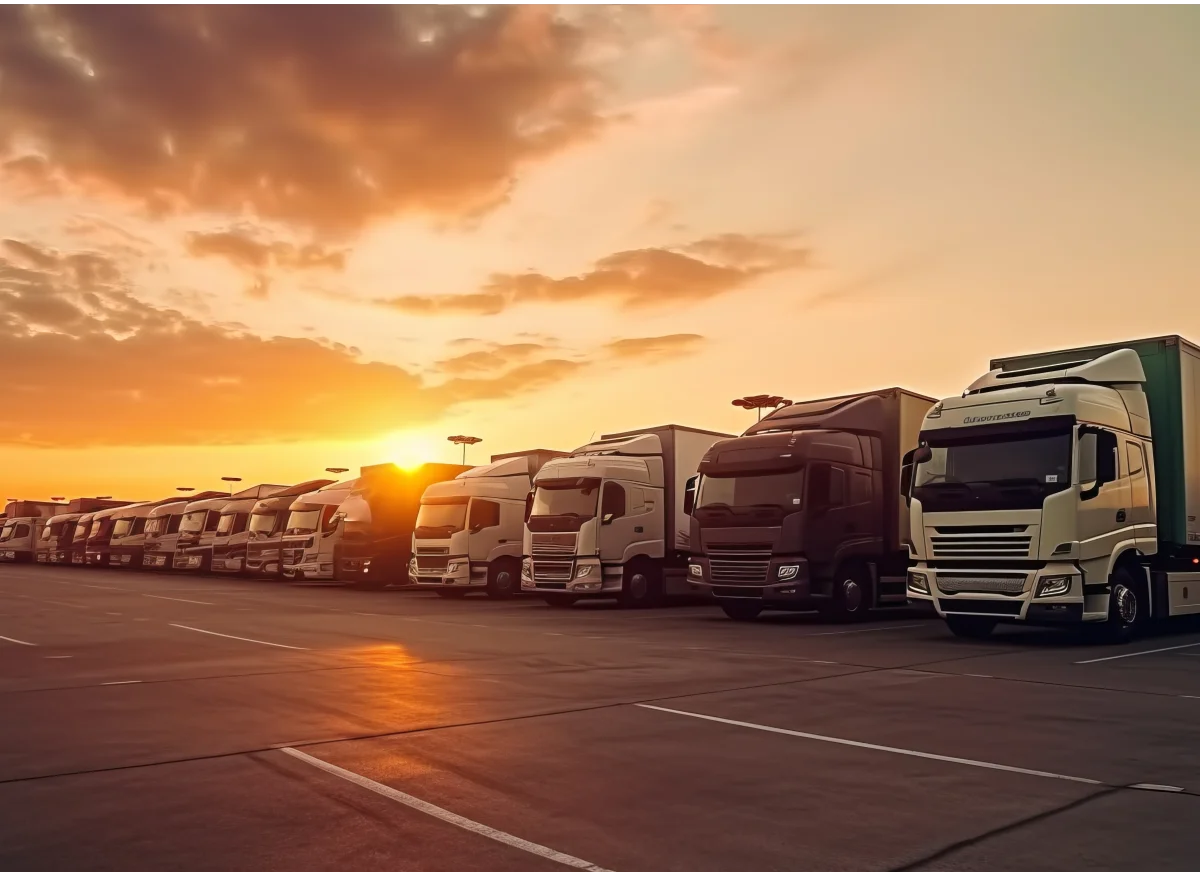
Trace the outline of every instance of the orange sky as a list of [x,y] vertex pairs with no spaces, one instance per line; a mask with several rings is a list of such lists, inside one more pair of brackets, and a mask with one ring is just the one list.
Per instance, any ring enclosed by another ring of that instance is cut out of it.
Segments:
[[222,474],[284,484],[375,461],[456,460],[448,434],[481,435],[467,460],[529,447],[569,449],[598,434],[667,421],[739,433],[752,419],[728,401],[744,393],[776,392],[797,400],[896,384],[938,396],[957,393],[996,355],[1170,332],[1200,339],[1195,231],[1200,219],[1200,13],[1193,7],[586,7],[333,7],[79,8],[0,9],[0,497],[103,495],[154,499],[178,486],[217,487]]

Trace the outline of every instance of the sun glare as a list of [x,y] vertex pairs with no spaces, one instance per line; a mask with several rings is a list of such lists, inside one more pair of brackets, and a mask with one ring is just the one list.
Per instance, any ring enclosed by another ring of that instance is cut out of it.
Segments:
[[381,462],[391,462],[406,470],[414,469],[425,463],[442,460],[446,447],[433,435],[423,431],[409,430],[394,432],[380,440]]

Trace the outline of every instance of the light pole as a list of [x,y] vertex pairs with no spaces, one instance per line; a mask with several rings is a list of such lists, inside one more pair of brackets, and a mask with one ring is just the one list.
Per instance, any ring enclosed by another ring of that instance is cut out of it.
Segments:
[[739,398],[732,401],[732,405],[742,408],[756,410],[760,422],[762,418],[762,409],[769,409],[774,410],[783,406],[790,405],[791,401],[779,396],[763,394]]
[[462,459],[462,465],[465,465],[466,450],[467,446],[477,444],[483,441],[480,437],[460,435],[447,437],[450,442],[462,446],[463,450]]
[[232,496],[234,483],[242,481],[243,480],[239,477],[226,476],[221,478],[222,481],[229,483],[230,496]]

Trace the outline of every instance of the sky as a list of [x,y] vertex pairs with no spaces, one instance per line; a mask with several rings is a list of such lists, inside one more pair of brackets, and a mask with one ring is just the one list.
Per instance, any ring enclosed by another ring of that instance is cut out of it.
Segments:
[[467,462],[528,448],[572,449],[602,434],[668,423],[740,434],[754,419],[730,400],[764,392],[800,401],[897,385],[936,397],[959,394],[997,356],[1172,333],[1200,341],[1200,112],[1200,11],[1193,7],[549,7],[7,7],[0,7],[0,497],[162,498],[177,487],[218,488],[222,475],[284,485],[371,463],[459,462],[448,435],[478,435]]

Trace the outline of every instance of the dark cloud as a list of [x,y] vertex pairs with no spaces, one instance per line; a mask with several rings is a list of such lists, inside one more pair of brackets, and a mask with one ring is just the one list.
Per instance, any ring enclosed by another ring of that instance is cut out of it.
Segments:
[[0,249],[0,431],[0,442],[49,446],[177,444],[221,444],[300,439],[359,438],[433,420],[454,403],[513,396],[566,377],[578,369],[577,363],[544,361],[484,379],[461,377],[433,387],[399,366],[360,360],[360,350],[328,340],[256,336],[238,324],[207,324],[179,312],[147,305],[132,295],[113,259],[96,253],[62,253],[17,240],[4,240]]
[[763,276],[809,265],[812,254],[791,236],[727,233],[671,248],[648,248],[617,252],[596,262],[592,269],[579,275],[555,278],[537,272],[493,275],[483,290],[473,294],[434,296],[409,296],[373,301],[410,314],[496,314],[514,305],[526,303],[565,303],[605,299],[629,308],[700,301],[736,290]]
[[379,216],[410,210],[469,215],[502,200],[519,167],[594,135],[603,123],[596,106],[597,82],[582,62],[589,33],[565,21],[552,6],[150,6],[0,6],[0,170],[32,191],[48,191],[63,183],[132,198],[159,214],[187,210],[254,216],[329,231],[352,231]]
[[697,352],[706,339],[698,334],[672,334],[655,337],[629,338],[609,342],[604,348],[613,356],[620,359],[639,359],[673,357]]
[[223,258],[243,269],[251,271],[262,270],[271,266],[292,270],[322,268],[342,271],[345,266],[346,251],[330,248],[314,243],[298,245],[284,242],[264,242],[257,239],[254,231],[243,229],[208,232],[194,232],[187,236],[187,247],[190,253],[196,256],[215,256]]

